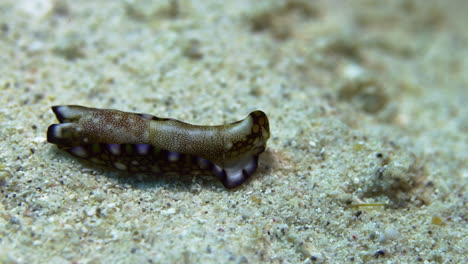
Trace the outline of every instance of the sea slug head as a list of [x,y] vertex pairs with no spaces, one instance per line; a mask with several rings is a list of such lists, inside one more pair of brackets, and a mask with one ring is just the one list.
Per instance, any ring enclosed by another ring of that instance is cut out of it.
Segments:
[[263,152],[264,152],[266,147],[266,143],[270,136],[269,123],[267,115],[263,112],[259,110],[249,113],[249,118],[253,119],[253,123],[251,129],[251,133],[248,137],[248,141],[247,142],[250,146],[250,153],[253,155],[258,155]]
[[245,182],[256,170],[258,166],[258,158],[261,153],[265,151],[266,147],[266,143],[270,135],[268,118],[264,112],[258,110],[249,114],[249,116],[243,120],[234,123],[229,132],[237,136],[235,142],[231,142],[229,150],[225,154],[224,161],[221,167],[215,166],[214,172],[221,180],[225,187],[229,188],[233,188],[238,186]]

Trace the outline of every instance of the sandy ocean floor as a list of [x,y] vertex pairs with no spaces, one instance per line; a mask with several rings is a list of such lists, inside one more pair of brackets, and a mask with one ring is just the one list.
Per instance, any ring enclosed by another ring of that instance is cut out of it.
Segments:
[[[1,0],[0,5],[0,190],[0,263],[468,263],[467,201],[468,163],[468,1],[312,1],[235,1],[143,0],[111,1]],[[243,119],[251,110],[260,109],[269,115],[271,135],[266,152],[261,155],[259,169],[245,184],[234,190],[226,190],[218,180],[209,175],[164,177],[146,181],[144,175],[132,175],[90,166],[68,155],[46,142],[46,127],[57,122],[49,107],[63,104],[73,104],[138,112],[173,118],[196,124],[215,125]]]

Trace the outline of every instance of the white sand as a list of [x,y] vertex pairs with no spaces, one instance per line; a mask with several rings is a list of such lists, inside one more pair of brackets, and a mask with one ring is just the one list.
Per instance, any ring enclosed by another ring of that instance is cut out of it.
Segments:
[[[467,1],[357,1],[300,1],[130,1],[3,0],[0,4],[0,122],[1,126],[0,157],[0,263],[388,263],[466,263],[468,243],[467,220],[468,140],[468,30]],[[198,124],[214,125],[242,119],[253,109],[261,109],[269,115],[272,135],[258,171],[249,181],[234,191],[227,191],[218,180],[208,177],[167,177],[151,182],[125,178],[113,171],[93,168],[79,162],[45,141],[46,128],[56,121],[49,107],[58,104],[74,104],[147,113]]]

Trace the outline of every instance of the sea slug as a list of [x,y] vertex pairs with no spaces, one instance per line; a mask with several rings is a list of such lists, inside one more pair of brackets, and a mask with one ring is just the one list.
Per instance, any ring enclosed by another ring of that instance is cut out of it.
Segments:
[[130,113],[116,110],[91,108],[75,105],[62,105],[51,107],[60,123],[49,126],[47,133],[47,141],[77,157],[88,160],[96,164],[130,172],[152,172],[158,174],[163,174],[171,172],[184,173],[211,171],[223,184],[227,188],[234,188],[244,183],[257,169],[259,155],[265,151],[267,141],[270,135],[268,118],[264,112],[258,110],[249,114],[245,119],[228,124],[215,126],[205,126],[193,125],[169,118],[161,118],[147,114]]

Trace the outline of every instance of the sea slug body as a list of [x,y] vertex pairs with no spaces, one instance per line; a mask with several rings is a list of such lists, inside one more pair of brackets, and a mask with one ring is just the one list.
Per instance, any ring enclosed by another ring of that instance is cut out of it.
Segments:
[[244,183],[257,169],[259,155],[265,150],[267,141],[270,135],[268,117],[261,111],[255,111],[249,114],[245,119],[228,124],[216,126],[205,126],[193,125],[169,118],[161,118],[147,114],[129,113],[116,110],[91,108],[75,105],[62,105],[51,107],[60,123],[49,126],[47,133],[47,141],[77,157],[88,160],[96,164],[130,172],[151,172],[162,174],[170,172],[187,173],[194,171],[211,171],[223,184],[227,188],[234,188]]

